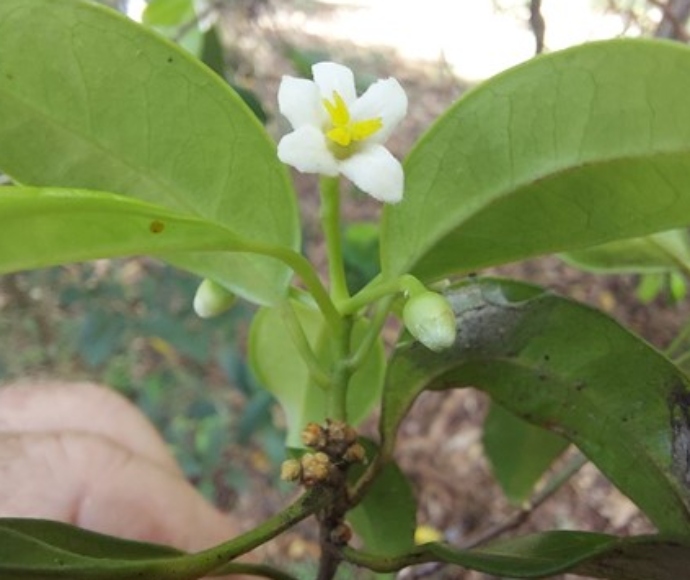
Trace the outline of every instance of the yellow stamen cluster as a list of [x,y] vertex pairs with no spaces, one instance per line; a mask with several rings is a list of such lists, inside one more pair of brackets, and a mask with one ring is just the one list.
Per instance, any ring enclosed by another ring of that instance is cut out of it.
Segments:
[[323,98],[323,103],[329,115],[332,126],[332,128],[326,132],[327,137],[332,141],[341,146],[346,147],[355,142],[364,140],[378,131],[383,125],[381,118],[376,118],[359,121],[352,121],[347,105],[339,93],[334,90],[332,101]]

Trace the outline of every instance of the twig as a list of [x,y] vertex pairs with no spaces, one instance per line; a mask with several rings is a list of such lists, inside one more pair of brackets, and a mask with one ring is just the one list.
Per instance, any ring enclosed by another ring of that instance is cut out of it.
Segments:
[[655,33],[655,37],[677,40],[683,42],[688,42],[690,38],[687,33],[685,27],[690,16],[690,0],[668,0],[665,3],[660,0],[649,0],[650,4],[660,9],[662,13],[662,19]]
[[[475,536],[461,546],[462,550],[474,548],[517,528],[527,521],[534,511],[548,499],[581,468],[589,461],[583,454],[579,453],[574,456],[555,474],[551,477],[541,490],[536,493],[522,508],[509,516],[503,521]],[[425,578],[447,565],[442,562],[429,562],[419,570],[419,575],[413,572],[411,576],[405,576],[409,580],[413,580],[417,578]]]
[[564,484],[589,461],[582,453],[577,453],[556,473],[549,479],[542,489],[537,492],[522,508],[509,516],[502,522],[480,533],[475,537],[466,542],[462,547],[466,549],[476,547],[519,527],[531,516],[533,512],[552,496]]
[[541,12],[541,0],[530,0],[530,7],[529,5],[530,12],[529,23],[535,38],[535,54],[542,54],[544,47],[545,27],[546,29],[545,21]]
[[264,522],[254,529],[224,543],[195,554],[185,555],[155,562],[162,567],[173,565],[182,574],[195,574],[202,576],[220,571],[237,557],[250,551],[324,508],[331,499],[319,490],[310,490],[285,509]]

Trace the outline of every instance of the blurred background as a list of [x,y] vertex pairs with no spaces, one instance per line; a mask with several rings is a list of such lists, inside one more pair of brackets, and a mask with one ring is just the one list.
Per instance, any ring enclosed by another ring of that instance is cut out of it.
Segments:
[[[137,403],[162,431],[190,479],[220,507],[237,511],[250,525],[273,513],[294,490],[278,481],[277,474],[283,456],[283,419],[271,396],[255,380],[245,362],[245,341],[253,307],[242,303],[218,318],[201,321],[190,306],[199,280],[156,261],[144,258],[87,263],[0,277],[0,382],[30,377],[90,380],[112,386]],[[233,85],[276,140],[288,128],[278,113],[275,97],[282,74],[309,76],[312,63],[330,59],[352,66],[362,89],[379,77],[396,76],[409,94],[409,115],[390,147],[401,159],[428,126],[473,85],[537,55],[587,41],[622,36],[658,37],[687,43],[690,0],[321,0],[110,0],[110,5],[184,47]],[[414,483],[420,506],[419,520],[427,529],[458,544],[516,512],[495,483],[482,451],[482,421],[488,405],[482,394],[467,390],[443,394],[422,395],[401,431],[398,461]],[[598,276],[573,269],[552,256],[502,268],[499,273],[540,283],[605,310],[658,346],[665,347],[684,325],[688,313],[684,270],[654,275]],[[590,466],[585,466],[550,502],[533,515],[521,529],[576,528],[627,534],[651,530],[647,521]],[[377,220],[380,207],[354,190],[346,203],[345,249],[350,287],[359,288],[377,272]],[[304,527],[267,547],[266,558],[291,561],[295,573],[306,576],[318,550],[311,531]],[[325,256],[318,232],[316,178],[294,174],[302,206],[305,253],[321,266]],[[479,573],[432,569],[403,577],[486,579]],[[374,420],[365,429],[375,432]]]

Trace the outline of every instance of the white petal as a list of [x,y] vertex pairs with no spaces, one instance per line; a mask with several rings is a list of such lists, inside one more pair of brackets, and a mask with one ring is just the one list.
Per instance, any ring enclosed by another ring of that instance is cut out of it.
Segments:
[[295,129],[305,125],[321,126],[326,121],[326,114],[322,102],[322,98],[318,87],[313,81],[287,76],[283,76],[278,93],[278,102],[280,111],[288,120]]
[[398,160],[383,146],[377,144],[373,144],[360,152],[341,162],[340,167],[341,172],[363,191],[380,201],[390,203],[396,203],[402,199],[404,183],[404,177],[402,167]]
[[323,98],[331,99],[334,91],[338,92],[348,106],[356,101],[357,97],[353,72],[349,68],[342,65],[330,62],[323,62],[313,65],[312,70],[314,81],[318,87]]
[[328,148],[325,135],[317,128],[310,126],[304,126],[284,136],[278,144],[278,156],[281,161],[294,167],[304,173],[316,173],[335,177],[338,173],[338,163]]
[[384,80],[380,80],[370,86],[367,90],[349,109],[354,120],[366,120],[376,118],[381,118],[383,124],[382,128],[371,137],[372,142],[383,143],[404,117],[407,111],[408,100],[403,88],[395,78],[389,78]]

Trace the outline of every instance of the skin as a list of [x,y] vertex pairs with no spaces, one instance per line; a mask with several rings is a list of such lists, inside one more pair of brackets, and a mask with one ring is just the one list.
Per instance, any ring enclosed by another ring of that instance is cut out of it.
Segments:
[[21,383],[0,387],[0,517],[31,517],[58,520],[99,532],[130,539],[165,544],[188,551],[202,550],[238,534],[240,527],[232,517],[219,511],[206,501],[186,480],[160,435],[135,406],[112,390],[88,383],[72,383],[45,382],[38,384]]

